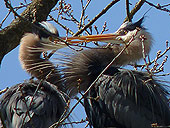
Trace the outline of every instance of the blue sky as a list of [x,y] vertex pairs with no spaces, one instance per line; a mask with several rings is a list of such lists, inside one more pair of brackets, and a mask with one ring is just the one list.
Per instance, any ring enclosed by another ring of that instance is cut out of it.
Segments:
[[[145,15],[147,16],[143,24],[148,30],[152,35],[154,40],[153,46],[150,54],[150,58],[153,59],[156,57],[156,52],[159,50],[164,51],[165,49],[165,44],[166,40],[170,41],[170,17],[168,13],[153,8]],[[30,77],[26,72],[22,70],[18,60],[18,47],[5,56],[2,62],[0,70],[0,89],[3,89],[8,86],[9,87],[18,83],[20,83],[27,79],[31,78]],[[99,30],[101,30],[103,25],[106,20],[109,30],[107,33],[112,33],[118,29],[118,28],[121,24],[126,16],[125,3],[126,2],[122,0],[122,1],[118,3],[114,6],[102,17],[96,22],[93,24],[99,26]],[[90,20],[104,8],[110,1],[111,0],[92,0],[92,1],[86,12],[87,13]],[[71,3],[75,17],[79,18],[81,14],[80,11],[80,1],[78,0],[68,0],[68,3]],[[142,7],[142,8],[134,17],[133,21],[136,21],[143,16],[144,13],[151,7],[146,4]],[[0,1],[0,6],[1,10],[0,21],[2,21],[2,20],[8,12],[5,6],[3,1]],[[82,111],[84,111],[79,107],[78,107],[73,116],[81,119],[84,116]],[[162,5],[166,4],[170,1],[168,0],[163,0],[165,1],[159,0],[150,0],[151,2],[154,1],[155,4],[159,3]],[[56,24],[53,25],[57,27],[61,36],[65,36],[66,32],[59,26]],[[169,59],[165,66],[165,73],[169,73],[170,71],[170,62]],[[3,25],[3,27],[7,26],[11,21],[12,18],[13,20],[13,15],[10,15],[10,16],[7,20]],[[160,77],[160,79],[166,80],[170,82],[170,76],[164,77],[166,78]],[[71,28],[72,28],[75,33],[77,29],[77,27],[76,26],[72,25]],[[17,6],[20,1],[18,0],[14,0],[16,1],[12,4]],[[137,1],[138,0],[133,0],[134,3],[132,3],[131,9]],[[84,127],[84,123],[83,125],[79,125],[79,127]],[[169,55],[170,51],[166,54]],[[81,114],[76,114],[76,113],[80,113]]]

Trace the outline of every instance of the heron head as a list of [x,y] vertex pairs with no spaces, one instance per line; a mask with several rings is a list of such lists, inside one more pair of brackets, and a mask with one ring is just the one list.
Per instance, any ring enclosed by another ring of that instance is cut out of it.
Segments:
[[[120,26],[120,28],[115,32],[122,34],[123,35],[125,35],[127,32],[132,31],[133,31],[137,28],[143,28],[142,25],[144,18],[143,16],[142,18],[138,20],[138,21],[134,23],[127,21]],[[123,33],[121,33],[121,32],[122,32]]]
[[33,28],[33,33],[37,35],[39,38],[39,44],[40,42],[42,46],[40,46],[48,50],[55,50],[65,47],[63,42],[62,42],[58,40],[59,36],[58,30],[50,23],[46,21],[43,21],[35,24],[38,26]]
[[129,40],[133,37],[135,38],[141,36],[143,33],[144,35],[148,33],[144,30],[146,30],[142,25],[144,18],[143,16],[142,18],[138,20],[138,21],[134,23],[127,21],[121,25],[119,29],[113,34],[118,36],[116,38],[119,40],[121,40],[125,42],[125,43],[131,41]]
[[80,43],[84,42],[99,41],[108,43],[117,44],[125,44],[129,43],[129,42],[133,37],[139,44],[140,40],[140,36],[142,35],[146,36],[147,42],[151,42],[151,37],[150,35],[142,25],[144,18],[143,16],[141,19],[134,23],[128,21],[122,24],[118,30],[116,32],[108,34],[94,35],[82,36],[74,37],[62,38],[71,43],[81,42]]
[[41,41],[45,42],[49,42],[53,41],[55,37],[59,37],[59,34],[57,29],[50,23],[46,21],[43,21],[35,24],[39,27],[33,29],[33,32],[38,35],[41,40]]

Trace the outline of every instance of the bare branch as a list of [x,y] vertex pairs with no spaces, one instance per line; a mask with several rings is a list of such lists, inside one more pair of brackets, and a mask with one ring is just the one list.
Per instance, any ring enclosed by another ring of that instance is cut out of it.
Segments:
[[[138,11],[139,11],[139,10],[145,2],[145,0],[139,0],[139,1],[131,11],[129,15],[129,18],[132,19],[133,19],[134,14]],[[125,23],[128,19],[128,18],[127,16],[124,20]]]
[[126,0],[126,12],[128,20],[128,21],[132,22],[131,21],[129,10],[129,0]]
[[0,95],[4,93],[8,90],[8,87],[4,88],[6,89],[0,90]]
[[162,11],[169,12],[170,14],[170,10],[166,9],[168,8],[163,8],[165,7],[170,5],[170,4],[165,5],[161,6],[160,4],[154,5],[153,3],[146,1],[146,3],[153,7],[156,7],[154,8],[158,9]]
[[72,36],[78,36],[80,34],[90,26],[98,19],[103,15],[114,5],[121,0],[114,0],[109,4],[97,15],[85,26]]
[[66,30],[72,35],[75,33],[67,27],[62,24],[59,22],[57,21],[59,20],[54,19],[50,14],[49,16],[50,18],[59,25],[64,29]]
[[[5,0],[6,4],[15,15],[19,17],[14,20],[13,20],[11,24],[2,30],[0,32],[0,63],[1,61],[5,55],[13,49],[18,45],[20,40],[22,36],[25,32],[30,32],[32,27],[32,24],[30,23],[37,21],[41,21],[46,20],[47,17],[51,10],[56,4],[59,1],[57,0],[51,0],[50,2],[47,0],[35,0],[29,5],[28,6],[25,10],[21,15],[17,14],[17,13],[7,0]],[[23,20],[24,19],[26,20]]]

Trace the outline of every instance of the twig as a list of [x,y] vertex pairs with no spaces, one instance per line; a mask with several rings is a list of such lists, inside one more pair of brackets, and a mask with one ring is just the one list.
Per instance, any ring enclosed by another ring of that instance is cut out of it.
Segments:
[[154,75],[155,76],[169,76],[170,74],[170,73],[166,73],[166,74]]
[[11,11],[9,11],[7,15],[5,17],[0,24],[0,29],[2,26],[2,25],[8,17],[10,15]]
[[114,0],[109,4],[97,15],[85,26],[73,35],[74,36],[78,36],[80,34],[90,26],[98,19],[103,15],[115,4],[119,1],[121,0]]
[[165,7],[170,6],[170,4],[165,4],[167,5],[163,5],[160,7]]
[[6,92],[9,88],[8,87],[4,88],[6,89],[0,90],[0,95]]
[[[87,1],[86,6],[85,4],[85,8],[83,5],[83,1],[81,0],[82,10],[82,12],[80,18],[79,26],[78,27],[79,29],[84,26],[84,20],[88,17],[84,16],[85,15],[85,11],[90,3],[91,1],[92,0]],[[82,23],[83,21],[83,25]],[[87,31],[86,30],[86,32],[87,32]],[[89,33],[88,32],[88,34],[89,34]]]
[[[153,7],[156,7],[154,8],[158,9],[162,11],[169,12],[170,14],[170,10],[166,9],[168,8],[163,8],[166,6],[161,6],[158,4],[159,5],[154,5],[154,4],[147,1],[146,2],[146,3]],[[170,4],[166,5],[169,6]]]
[[12,13],[13,11],[14,16],[16,16],[23,19],[24,18],[20,16],[14,9],[11,5],[8,0],[4,0],[5,2],[6,8],[9,8]]
[[[161,54],[157,56],[157,59],[161,58],[161,57],[167,53],[170,49],[170,47],[167,47],[169,48],[165,48],[167,49]],[[155,59],[154,60],[150,62],[150,64],[154,63]]]
[[[40,80],[39,84],[38,84],[36,89],[32,97],[31,96],[31,100],[29,105],[28,107],[26,102],[28,101],[24,100],[25,102],[25,106],[26,104],[27,110],[25,116],[23,118],[22,127],[24,124],[25,120],[27,116],[28,115],[31,120],[31,117],[29,111],[32,106],[34,98],[39,89],[40,88],[43,81],[44,80]],[[21,90],[21,92],[22,92],[22,91]]]
[[80,29],[82,25],[82,20],[84,16],[85,12],[85,8],[84,7],[83,2],[84,1],[80,0],[81,2],[82,11],[81,14],[79,24],[78,28]]
[[[163,53],[161,55],[161,51],[158,51],[157,54],[156,58],[153,60],[148,62],[147,65],[149,66],[153,64],[154,63],[155,63],[152,69],[151,70],[151,71],[156,70],[157,66],[158,66],[157,61],[159,59],[167,53],[170,49],[170,47],[167,47]],[[129,64],[132,66],[138,67],[142,67],[146,66],[146,64],[142,65],[135,65]]]
[[103,28],[100,34],[102,34],[106,31],[108,31],[107,27],[107,23],[106,20],[103,26]]
[[86,119],[82,119],[79,121],[74,121],[66,123],[61,124],[63,125],[74,124],[78,124],[83,123],[87,121]]
[[[145,2],[147,0],[139,0],[139,1],[131,11],[129,15],[129,18],[132,19],[134,15],[142,6]],[[124,20],[124,22],[128,21],[128,17],[127,16]]]
[[131,20],[129,10],[129,0],[126,0],[126,11],[127,17],[129,22],[131,22]]
[[72,36],[74,33],[74,32],[65,26],[58,22],[59,21],[54,18],[49,14],[49,16],[52,20],[58,24],[64,29],[67,30]]

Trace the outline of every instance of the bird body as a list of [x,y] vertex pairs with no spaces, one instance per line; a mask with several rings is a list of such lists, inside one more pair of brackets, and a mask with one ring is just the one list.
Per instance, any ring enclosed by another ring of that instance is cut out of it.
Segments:
[[[143,58],[145,54],[149,54],[152,44],[152,38],[149,33],[143,30],[140,30],[137,34],[141,34],[146,37],[142,46],[142,42],[138,35],[138,37],[134,37],[134,38],[128,47],[126,49],[125,47],[126,43],[125,45],[120,45],[114,44],[108,47],[101,47],[95,48],[91,50],[83,50],[83,51],[76,54],[75,56],[71,57],[71,63],[66,63],[66,72],[64,76],[65,76],[67,82],[65,83],[68,90],[77,90],[77,87],[75,88],[73,87],[77,86],[77,80],[78,79],[82,80],[82,86],[79,87],[80,91],[84,91],[88,88],[89,78],[97,78],[97,77],[112,60],[122,51],[122,52],[114,61],[112,65],[113,66],[117,67],[124,66],[128,64],[136,62]],[[75,95],[77,93],[74,91],[69,94]],[[119,35],[117,38],[121,38]],[[78,75],[81,78],[77,78]],[[71,84],[70,81],[73,83],[75,84]],[[144,51],[143,48],[143,44],[144,46]],[[86,85],[83,84],[84,82]],[[71,79],[71,80],[68,79],[72,78]],[[68,88],[71,87],[70,89]]]
[[51,35],[58,37],[59,35],[57,30],[54,26],[47,22],[41,22],[38,26],[44,29],[44,31],[36,28],[33,33],[26,33],[21,40],[20,44],[19,55],[19,59],[21,63],[22,68],[28,72],[32,76],[37,78],[38,82],[32,81],[25,82],[11,87],[3,96],[0,100],[0,111],[2,120],[7,128],[47,128],[60,119],[65,110],[67,98],[62,91],[64,91],[64,88],[60,82],[58,82],[61,78],[59,73],[56,67],[46,58],[41,57],[43,52],[51,50],[56,50],[62,48],[64,44],[57,43],[59,44],[54,44],[52,40]]
[[[54,83],[55,83],[56,77],[60,78],[59,74],[58,76],[58,71],[57,71],[55,66],[47,59],[44,59],[40,56],[42,56],[42,52],[49,50],[51,50],[51,48],[46,49],[48,48],[45,47],[49,47],[47,43],[41,41],[39,36],[35,34],[30,33],[26,33],[22,39],[21,38],[21,43],[19,51],[19,59],[21,63],[22,68],[28,72],[30,74],[35,77],[39,79],[47,79],[47,81]],[[45,77],[48,75],[49,75],[47,78]]]
[[[2,119],[6,127],[7,128],[47,128],[59,120],[65,109],[66,103],[65,97],[64,96],[55,86],[51,84],[46,82],[40,83],[37,81],[27,81],[27,82],[15,85],[8,89],[8,91],[2,96],[0,100],[1,114]],[[37,85],[40,85],[40,87],[37,91]]]
[[[84,99],[84,104],[87,116],[89,120],[91,126],[95,128],[113,127],[122,128],[151,128],[155,124],[159,126],[166,126],[170,125],[170,108],[169,108],[167,95],[168,93],[164,87],[158,81],[149,74],[145,72],[134,71],[132,70],[121,69],[120,66],[124,66],[132,62],[135,62],[143,58],[149,54],[152,44],[152,38],[150,34],[141,25],[143,18],[135,23],[128,22],[124,23],[114,34],[114,36],[117,35],[116,40],[112,40],[110,34],[108,35],[110,40],[105,40],[107,35],[101,36],[96,36],[97,38],[101,38],[102,41],[111,43],[112,45],[108,47],[100,47],[92,49],[84,50],[72,56],[66,64],[65,68],[63,70],[63,82],[67,88],[71,96],[75,96],[79,91],[86,91],[90,87],[91,87]],[[100,41],[100,39],[95,39],[94,36],[86,37],[82,37],[79,39],[89,41],[96,40]],[[100,74],[111,62],[111,65],[104,71],[102,75]],[[117,43],[121,43],[123,45],[117,45]],[[116,45],[113,45],[115,41]]]
[[[145,28],[141,26],[143,19],[142,17],[137,23],[125,22],[115,33],[111,34],[85,36],[66,38],[60,38],[71,43],[77,43],[76,39],[80,39],[80,42],[100,41],[112,43],[111,45],[97,48],[84,50],[75,54],[63,62],[65,67],[59,72],[55,66],[47,59],[43,59],[41,55],[43,51],[52,50],[57,50],[63,47],[62,43],[55,44],[55,43],[51,41],[50,35],[45,33],[42,31],[36,31],[36,33],[30,33],[25,35],[21,40],[20,52],[19,57],[21,63],[24,70],[40,80],[45,80],[55,85],[60,90],[65,92],[71,97],[76,96],[78,92],[87,90],[91,85],[91,88],[85,96],[84,102],[85,110],[91,126],[95,128],[113,127],[122,128],[151,128],[153,124],[157,124],[159,126],[165,126],[170,125],[170,110],[169,108],[166,89],[154,78],[149,73],[123,69],[120,67],[139,60],[149,54],[152,44],[152,38]],[[15,120],[19,120],[15,115],[10,113],[17,112],[12,106],[19,107],[10,102],[13,98],[8,97],[13,95],[16,99],[12,102],[21,105],[22,111],[26,111],[25,106],[21,101],[22,97],[22,92],[18,97],[16,87],[15,87],[8,92],[3,100],[8,100],[1,105],[4,112],[4,117],[8,124],[13,124]],[[34,111],[34,106],[28,110],[35,116],[37,111],[41,113],[41,111],[49,111],[49,108],[54,108],[54,103],[56,106],[61,105],[59,108],[60,113],[65,112],[60,107],[64,108],[66,104],[58,91],[56,96],[60,97],[54,100],[56,103],[52,102],[45,102],[47,100],[40,98],[47,96],[53,100],[53,95],[48,95],[48,93],[40,89],[42,96],[37,94],[38,95],[35,99],[35,106],[41,105]],[[41,26],[48,27],[52,34],[56,34],[56,29],[46,22],[42,22]],[[33,92],[35,92],[32,84],[28,84],[31,90],[34,90],[28,96],[26,92],[26,97],[32,97]],[[43,104],[52,103],[53,105],[47,109]],[[40,122],[46,120],[38,117],[35,120],[40,121]],[[58,114],[58,120],[62,114]],[[110,64],[111,64],[106,70],[105,68]],[[12,117],[8,120],[7,116]],[[57,111],[57,108],[53,110],[51,111]],[[23,116],[21,111],[21,115],[19,118]],[[47,120],[51,120],[50,116]],[[28,122],[30,118],[26,118]],[[34,121],[34,116],[31,120]],[[102,75],[101,73],[105,69]],[[13,108],[11,109],[5,109],[7,108]],[[17,126],[21,126],[21,122],[20,124]],[[31,123],[27,124],[31,126]]]
[[[170,110],[167,97],[168,93],[164,87],[156,79],[151,77],[149,73],[130,70],[122,69],[113,65],[102,74],[97,81],[89,91],[85,99],[85,108],[87,116],[91,124],[95,128],[111,127],[126,128],[134,128],[138,127],[145,128],[151,128],[151,125],[156,123],[160,126],[165,126],[170,125]],[[93,48],[93,50],[88,50],[76,55],[72,58],[71,62],[67,63],[67,68],[63,69],[64,75],[65,86],[69,87],[70,95],[74,95],[80,90],[86,91],[88,87],[89,87],[102,71],[109,63],[112,59],[111,54],[101,54],[97,58],[97,49],[96,52]]]
[[170,117],[170,111],[168,103],[167,95],[167,91],[161,86],[163,86],[154,79],[151,79],[147,73],[144,73],[122,69],[117,69],[113,75],[106,74],[102,75],[96,83],[94,89],[90,90],[88,95],[85,100],[86,112],[88,116],[90,121],[95,128],[109,127],[113,127],[138,128],[151,128],[155,123],[159,126],[168,126],[170,123],[169,119]]
[[[44,34],[42,30],[40,31],[36,30],[36,33],[26,33],[21,40],[19,51],[19,58],[22,68],[28,72],[28,73],[37,78],[40,80],[42,79],[47,81],[53,84],[57,84],[57,85],[61,90],[62,88],[59,83],[57,83],[60,76],[56,68],[53,64],[53,63],[48,60],[49,59],[43,58],[41,57],[43,52],[60,49],[60,48],[64,47],[64,45],[59,43],[60,44],[55,44],[48,38],[51,36],[45,33]],[[42,22],[44,26],[45,25],[50,28],[54,26],[52,26],[47,22]],[[58,32],[55,27],[52,30],[53,34],[56,34],[58,37]]]

